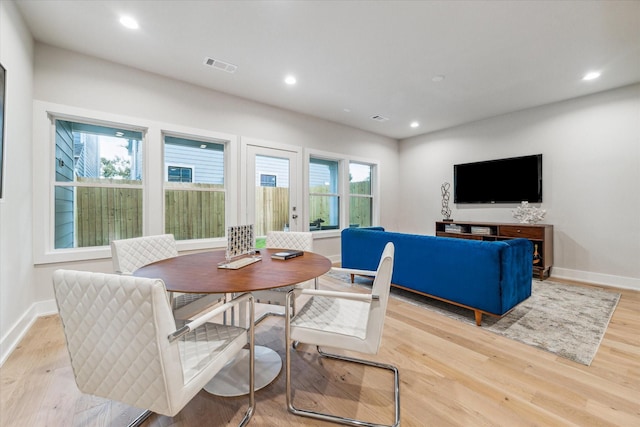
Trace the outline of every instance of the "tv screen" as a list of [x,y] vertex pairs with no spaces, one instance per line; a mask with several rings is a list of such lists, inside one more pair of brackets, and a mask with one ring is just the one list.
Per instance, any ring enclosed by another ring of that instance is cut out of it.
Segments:
[[454,203],[518,203],[525,201],[532,203],[542,203],[542,154],[525,156],[454,165]]

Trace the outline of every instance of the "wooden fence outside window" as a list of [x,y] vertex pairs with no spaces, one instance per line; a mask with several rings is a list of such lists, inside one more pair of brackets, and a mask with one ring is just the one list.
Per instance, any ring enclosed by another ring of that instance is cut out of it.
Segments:
[[[142,211],[142,188],[91,187],[77,187],[76,230],[77,247],[106,246],[111,240],[143,236]],[[225,237],[225,193],[220,191],[208,191],[216,186],[206,184],[179,184],[181,186],[165,189],[165,232],[173,234],[177,240]],[[288,222],[289,214],[289,189],[280,187],[256,187],[255,236],[264,236],[267,230],[283,230]],[[371,200],[367,198],[354,198],[351,204],[350,218],[357,219],[357,226],[371,226]],[[329,214],[329,199],[324,197],[315,197],[310,210],[313,214],[310,221],[320,218],[324,219],[325,225],[336,226],[338,224],[328,224]],[[368,183],[354,183],[353,185],[368,185]],[[352,192],[357,193],[357,189],[353,187]]]

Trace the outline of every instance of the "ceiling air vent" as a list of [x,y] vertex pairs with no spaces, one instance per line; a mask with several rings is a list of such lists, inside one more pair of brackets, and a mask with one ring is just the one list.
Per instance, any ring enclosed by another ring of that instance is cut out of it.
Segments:
[[379,115],[375,115],[371,117],[374,120],[380,122],[385,122],[389,120],[388,118]]
[[237,69],[236,65],[212,58],[206,57],[204,61],[204,65],[206,65],[216,69],[230,73],[234,73]]

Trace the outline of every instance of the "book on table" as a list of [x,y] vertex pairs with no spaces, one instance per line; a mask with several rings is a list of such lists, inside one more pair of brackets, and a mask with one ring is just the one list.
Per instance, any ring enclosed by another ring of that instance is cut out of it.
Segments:
[[304,255],[304,251],[298,250],[283,250],[275,253],[271,255],[271,258],[274,259],[285,260]]

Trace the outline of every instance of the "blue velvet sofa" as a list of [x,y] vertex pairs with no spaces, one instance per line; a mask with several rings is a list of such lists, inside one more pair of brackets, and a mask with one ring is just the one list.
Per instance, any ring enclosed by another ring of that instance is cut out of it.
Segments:
[[342,267],[375,271],[386,242],[394,242],[395,254],[392,282],[393,286],[421,294],[474,310],[476,323],[480,327],[483,314],[502,316],[531,295],[533,250],[531,242],[526,239],[516,239],[501,241],[480,241],[402,233],[388,232],[381,227],[343,229],[341,236]]

